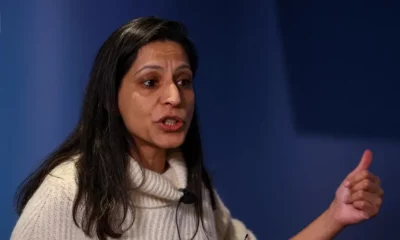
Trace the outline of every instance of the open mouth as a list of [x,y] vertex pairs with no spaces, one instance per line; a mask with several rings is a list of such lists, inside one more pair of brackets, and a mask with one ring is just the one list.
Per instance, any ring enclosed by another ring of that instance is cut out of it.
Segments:
[[173,119],[168,118],[164,120],[163,123],[164,124],[168,126],[172,126],[178,123],[178,120],[174,119]]
[[166,117],[157,123],[164,131],[176,131],[180,130],[183,126],[184,125],[183,120],[180,119],[176,117]]

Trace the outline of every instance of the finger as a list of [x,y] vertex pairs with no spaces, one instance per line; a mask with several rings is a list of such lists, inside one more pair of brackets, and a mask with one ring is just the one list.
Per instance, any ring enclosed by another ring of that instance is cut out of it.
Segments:
[[357,201],[365,201],[369,203],[373,206],[375,206],[380,207],[380,206],[382,202],[382,198],[376,194],[371,193],[363,191],[358,191],[352,194],[351,195],[348,200],[347,203],[353,203]]
[[384,191],[381,187],[379,193],[378,191],[378,196],[382,198],[383,198],[384,194]]
[[365,150],[360,161],[358,166],[353,170],[357,172],[359,171],[366,170],[369,168],[370,164],[371,166],[373,156],[371,151],[368,149],[366,150]]
[[360,172],[355,174],[354,176],[346,180],[348,181],[347,186],[348,187],[350,188],[354,186],[360,182],[364,180],[369,180],[373,182],[374,183],[379,184],[380,181],[379,180],[376,176],[367,170],[364,170]]
[[357,173],[364,170],[367,170],[369,167],[371,165],[373,156],[371,151],[367,149],[368,150],[365,150],[360,161],[358,165],[347,177],[348,178],[350,178]]
[[357,201],[353,203],[353,206],[357,209],[362,211],[361,215],[362,214],[364,218],[368,219],[368,218],[376,216],[379,211],[379,208],[377,207],[375,207],[369,203],[365,201]]
[[360,181],[352,186],[350,190],[351,190],[352,193],[362,190],[372,193],[378,193],[382,190],[381,189],[378,183],[374,182],[370,179],[364,179]]

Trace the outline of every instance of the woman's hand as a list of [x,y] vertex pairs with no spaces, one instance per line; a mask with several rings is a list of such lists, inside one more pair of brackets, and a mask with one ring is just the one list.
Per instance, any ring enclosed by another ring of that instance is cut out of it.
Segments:
[[380,185],[379,178],[370,173],[368,169],[372,161],[372,153],[366,149],[359,164],[345,179],[336,192],[335,198],[329,208],[308,226],[290,240],[324,240],[333,239],[342,229],[348,225],[358,223],[374,216],[378,213],[382,203],[383,191]]
[[380,181],[378,177],[368,171],[368,169],[372,161],[372,152],[366,149],[359,164],[345,179],[336,192],[334,200],[328,210],[336,223],[344,227],[350,224],[355,224],[375,216],[377,215],[382,203],[384,192],[380,185]]

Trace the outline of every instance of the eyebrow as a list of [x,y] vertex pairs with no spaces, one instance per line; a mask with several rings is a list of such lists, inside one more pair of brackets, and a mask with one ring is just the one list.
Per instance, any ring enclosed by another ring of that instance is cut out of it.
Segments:
[[[158,65],[146,65],[142,67],[134,74],[137,74],[142,71],[146,69],[153,69],[160,70],[164,68]],[[175,70],[180,70],[188,68],[189,69],[191,69],[189,64],[185,63],[181,65]]]

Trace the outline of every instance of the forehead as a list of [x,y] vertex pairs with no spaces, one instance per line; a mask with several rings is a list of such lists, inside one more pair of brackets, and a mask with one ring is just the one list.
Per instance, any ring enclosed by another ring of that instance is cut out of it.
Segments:
[[184,62],[188,62],[186,54],[184,50],[180,44],[172,41],[158,41],[156,42],[152,42],[146,45],[139,49],[136,61],[138,65],[151,61],[163,61],[168,60]]

